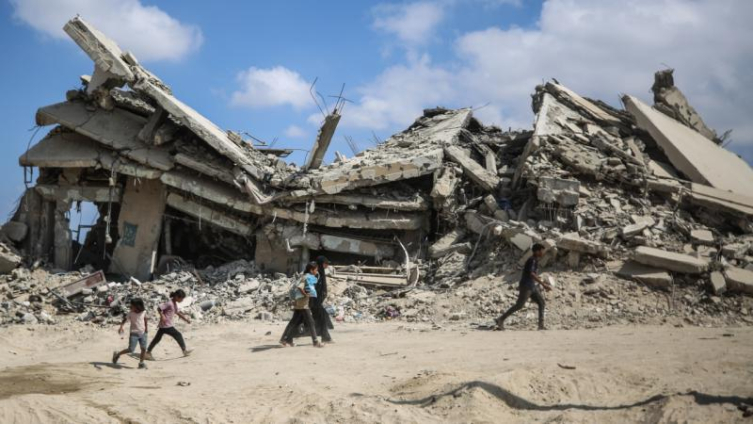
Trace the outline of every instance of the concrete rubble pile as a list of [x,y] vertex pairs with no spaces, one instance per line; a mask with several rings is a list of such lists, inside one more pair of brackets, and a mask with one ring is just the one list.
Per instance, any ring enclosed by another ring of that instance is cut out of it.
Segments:
[[[192,310],[199,316],[279,318],[287,306],[285,291],[305,262],[324,254],[338,267],[333,274],[331,312],[344,319],[403,318],[411,320],[481,319],[497,312],[508,294],[490,296],[480,280],[517,275],[536,241],[547,248],[541,267],[552,270],[566,292],[553,295],[577,315],[577,306],[592,301],[596,318],[610,311],[626,311],[616,293],[631,292],[632,318],[643,319],[649,309],[640,299],[671,294],[671,305],[685,301],[696,314],[729,314],[747,321],[750,300],[736,294],[753,294],[753,169],[720,144],[725,138],[709,128],[674,83],[671,69],[655,74],[653,107],[625,94],[622,110],[581,96],[554,80],[535,88],[532,104],[536,115],[533,130],[505,131],[481,124],[470,109],[427,109],[408,129],[349,159],[337,151],[334,163],[323,162],[341,115],[342,104],[327,114],[303,166],[283,161],[289,150],[255,146],[233,131],[224,131],[174,96],[169,87],[101,33],[78,17],[63,28],[96,64],[92,76],[81,76],[82,89],[67,92],[66,101],[38,109],[36,123],[53,129],[19,158],[21,165],[39,173],[24,195],[13,218],[1,229],[0,272],[19,273],[23,266],[64,271],[85,267],[121,277],[74,296],[80,307],[57,292],[33,293],[90,318],[109,316],[91,311],[137,293],[154,302],[164,299],[170,286],[191,287]],[[95,204],[100,217],[83,242],[72,239],[68,212],[83,201]],[[13,278],[7,279],[5,292],[10,300],[16,291]],[[17,310],[9,321],[20,322],[27,311]],[[574,320],[562,315],[561,325],[579,325]]]

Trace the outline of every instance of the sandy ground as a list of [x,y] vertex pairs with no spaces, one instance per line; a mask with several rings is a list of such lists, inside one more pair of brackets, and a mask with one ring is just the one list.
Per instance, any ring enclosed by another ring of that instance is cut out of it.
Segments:
[[111,352],[125,343],[115,331],[84,325],[0,329],[0,423],[111,423],[161,423],[340,422],[344,423],[435,422],[581,422],[710,423],[753,422],[736,408],[743,403],[753,404],[753,328],[611,327],[593,330],[488,332],[461,325],[443,328],[395,323],[339,325],[334,335],[337,343],[320,350],[310,347],[310,340],[300,339],[298,347],[282,349],[275,346],[284,325],[235,322],[211,326],[182,326],[188,344],[197,350],[190,358],[179,358],[179,348],[167,337],[155,351],[158,361],[148,363],[149,370],[137,370],[137,360],[122,357],[119,367],[109,363]]

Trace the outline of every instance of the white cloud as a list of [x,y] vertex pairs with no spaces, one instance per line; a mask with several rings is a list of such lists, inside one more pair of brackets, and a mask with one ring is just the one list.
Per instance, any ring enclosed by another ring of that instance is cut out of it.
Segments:
[[433,67],[427,55],[406,65],[398,65],[388,68],[373,82],[356,90],[360,96],[358,103],[346,107],[343,116],[343,125],[376,129],[388,129],[395,124],[403,125],[413,121],[424,107],[440,105],[457,98],[459,93],[453,85],[454,79],[452,73],[439,67]]
[[310,85],[296,72],[281,66],[266,69],[252,67],[240,73],[237,78],[241,86],[239,90],[232,93],[231,98],[231,104],[235,106],[245,106],[253,108],[259,108],[289,105],[297,109],[301,109],[312,105],[309,91]]
[[181,59],[199,48],[203,41],[202,32],[198,27],[182,23],[155,6],[145,6],[138,0],[10,0],[14,10],[14,17],[41,32],[56,39],[68,39],[62,28],[68,20],[78,15],[114,40],[125,50],[130,50],[139,59],[145,61],[166,60],[173,61]]
[[293,138],[302,138],[306,136],[307,132],[302,128],[296,125],[290,125],[284,130],[284,134],[286,137]]
[[429,41],[437,26],[444,18],[444,6],[440,3],[418,2],[406,4],[381,4],[373,8],[374,19],[373,24],[374,28],[396,36],[403,42],[409,45],[420,45]]
[[356,115],[349,122],[358,126],[395,129],[410,123],[424,107],[444,104],[451,107],[491,103],[479,112],[480,116],[492,119],[502,127],[530,126],[532,119],[530,96],[536,85],[553,77],[581,94],[617,105],[619,93],[630,93],[651,102],[652,73],[666,65],[676,68],[676,83],[711,126],[720,131],[733,127],[736,142],[753,144],[753,97],[750,90],[753,83],[753,23],[753,2],[745,0],[716,1],[648,0],[548,0],[544,4],[537,24],[531,28],[490,28],[462,34],[455,42],[455,57],[450,61],[439,65],[407,59],[407,65],[389,67],[371,83],[360,88],[361,100],[349,112]]

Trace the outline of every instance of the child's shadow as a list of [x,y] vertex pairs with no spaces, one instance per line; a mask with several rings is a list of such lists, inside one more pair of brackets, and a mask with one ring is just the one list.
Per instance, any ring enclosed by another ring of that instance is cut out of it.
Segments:
[[90,362],[90,365],[94,366],[97,369],[102,371],[103,367],[107,367],[113,369],[133,369],[133,367],[125,366],[119,363],[118,364],[114,364],[110,362]]
[[250,349],[252,353],[263,352],[269,350],[276,349],[280,349],[284,347],[278,344],[274,344],[276,345],[263,345],[255,347],[250,348]]

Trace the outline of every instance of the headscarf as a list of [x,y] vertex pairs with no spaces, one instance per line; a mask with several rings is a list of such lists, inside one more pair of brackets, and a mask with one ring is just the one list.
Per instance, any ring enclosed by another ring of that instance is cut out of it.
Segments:
[[316,288],[318,295],[318,302],[322,302],[326,299],[327,293],[327,285],[326,274],[325,270],[324,265],[329,263],[328,259],[324,256],[320,256],[315,259],[318,265],[318,280]]

